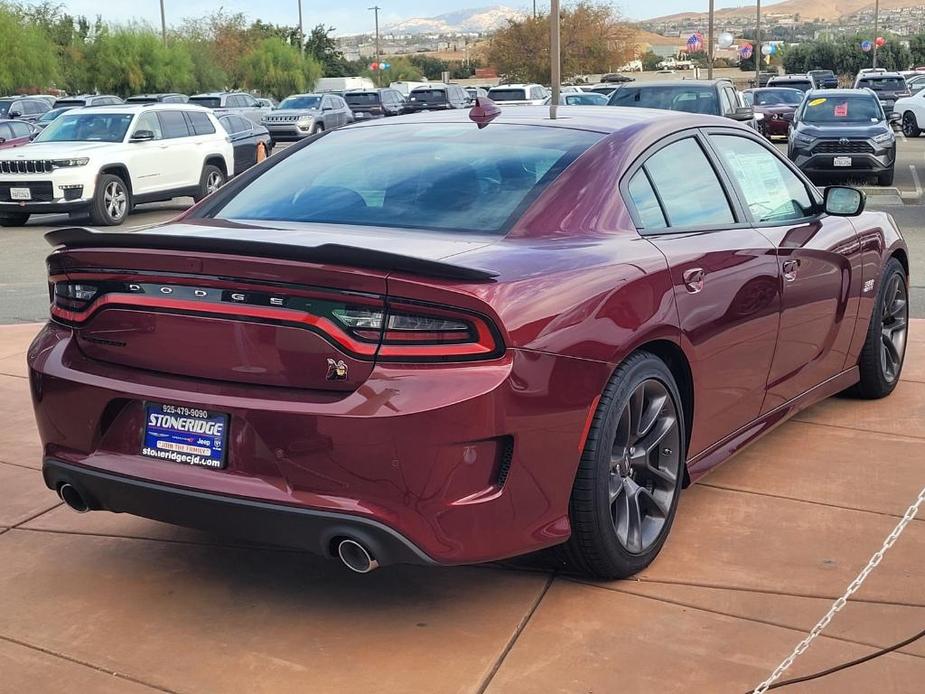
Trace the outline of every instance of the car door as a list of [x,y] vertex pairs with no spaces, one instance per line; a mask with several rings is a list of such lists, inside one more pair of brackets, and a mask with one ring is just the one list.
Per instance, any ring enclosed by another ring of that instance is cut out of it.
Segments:
[[157,115],[163,135],[161,190],[174,190],[199,184],[202,173],[203,153],[198,151],[192,156],[193,141],[191,131],[184,113],[179,110],[158,110]]
[[[128,162],[131,179],[132,191],[134,195],[142,195],[153,192],[163,187],[166,174],[163,163],[163,155],[168,145],[164,141],[161,126],[156,113],[152,111],[147,111],[139,115],[130,131],[131,135],[129,139],[129,152],[130,162]],[[153,139],[141,141],[133,140],[134,135],[143,131],[150,131],[154,135]]]
[[256,161],[256,139],[253,135],[253,124],[247,118],[231,114],[225,116],[221,119],[229,133],[234,150],[235,166],[235,175],[252,166]]
[[330,130],[337,127],[337,120],[333,110],[333,103],[329,95],[323,95],[320,106],[323,125],[325,130]]
[[862,284],[861,249],[853,224],[848,218],[828,216],[820,213],[820,200],[813,188],[786,163],[770,145],[735,131],[709,131],[708,140],[732,176],[739,196],[755,228],[775,245],[781,273],[782,303],[778,343],[768,379],[768,394],[761,411],[770,411],[840,373],[845,367],[855,329]]
[[685,131],[658,143],[627,173],[623,192],[639,231],[664,254],[670,269],[683,346],[691,360],[695,391],[698,395],[689,453],[693,458],[758,417],[765,397],[767,379],[776,346],[780,304],[779,271],[774,245],[746,220],[726,174],[708,157],[709,148],[700,132]]

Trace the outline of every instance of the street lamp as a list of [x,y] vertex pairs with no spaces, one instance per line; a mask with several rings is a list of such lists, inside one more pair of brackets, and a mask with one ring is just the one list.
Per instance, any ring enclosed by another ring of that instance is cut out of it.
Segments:
[[166,26],[165,13],[164,0],[160,0],[160,7],[162,30],[162,40],[165,47],[167,44]]
[[376,82],[377,86],[381,86],[381,70],[379,69],[380,57],[380,47],[379,28],[378,15],[381,8],[377,5],[368,9],[374,12],[375,16],[375,37],[376,59],[377,68],[376,71]]
[[755,44],[753,52],[755,63],[755,87],[760,87],[760,65],[762,53],[761,50],[761,7],[760,0],[757,0],[756,5],[756,29]]
[[299,43],[300,53],[304,48],[304,34],[303,23],[302,4],[301,0],[298,0],[298,29]]
[[708,43],[708,79],[713,79],[714,59],[714,0],[709,0]]
[[561,69],[560,60],[560,15],[559,0],[551,0],[550,7],[550,25],[551,29],[550,44],[551,82],[552,93],[550,104],[550,119],[556,119],[560,96]]

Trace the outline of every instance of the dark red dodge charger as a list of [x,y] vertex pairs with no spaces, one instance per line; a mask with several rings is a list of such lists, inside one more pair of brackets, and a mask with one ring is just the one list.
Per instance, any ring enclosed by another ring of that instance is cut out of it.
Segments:
[[865,211],[861,192],[833,186],[821,194],[761,136],[724,118],[639,109],[560,107],[555,121],[544,108],[519,108],[497,115],[489,102],[473,109],[383,120],[322,134],[267,160],[214,194],[174,223],[134,233],[63,229],[48,233],[51,319],[29,349],[29,372],[48,485],[75,509],[117,511],[337,556],[357,572],[392,563],[459,564],[501,559],[556,545],[573,570],[600,577],[628,576],[650,563],[666,540],[683,486],[804,407],[845,390],[870,399],[890,394],[900,376],[907,328],[907,249],[890,215]]

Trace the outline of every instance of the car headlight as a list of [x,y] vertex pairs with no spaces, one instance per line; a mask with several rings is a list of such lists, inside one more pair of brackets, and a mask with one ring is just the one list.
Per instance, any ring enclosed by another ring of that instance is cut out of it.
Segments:
[[797,144],[806,145],[810,145],[814,142],[814,138],[806,135],[801,134],[797,134],[794,139]]
[[893,133],[888,131],[872,137],[874,142],[880,144],[890,144],[895,141],[895,137]]
[[297,120],[298,125],[311,125],[313,122],[313,118],[310,116],[302,116]]
[[53,168],[61,168],[78,167],[87,165],[90,160],[86,156],[81,158],[61,159],[52,160],[52,164]]

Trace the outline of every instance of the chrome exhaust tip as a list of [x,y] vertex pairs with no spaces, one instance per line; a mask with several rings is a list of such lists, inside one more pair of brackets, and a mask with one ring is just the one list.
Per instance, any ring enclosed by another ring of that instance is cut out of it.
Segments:
[[337,548],[338,555],[344,565],[354,572],[362,574],[370,573],[379,567],[379,563],[363,545],[356,541],[351,539],[344,539],[339,542]]
[[75,511],[81,513],[89,511],[90,507],[75,487],[68,483],[64,483],[58,489],[58,495],[66,505]]

